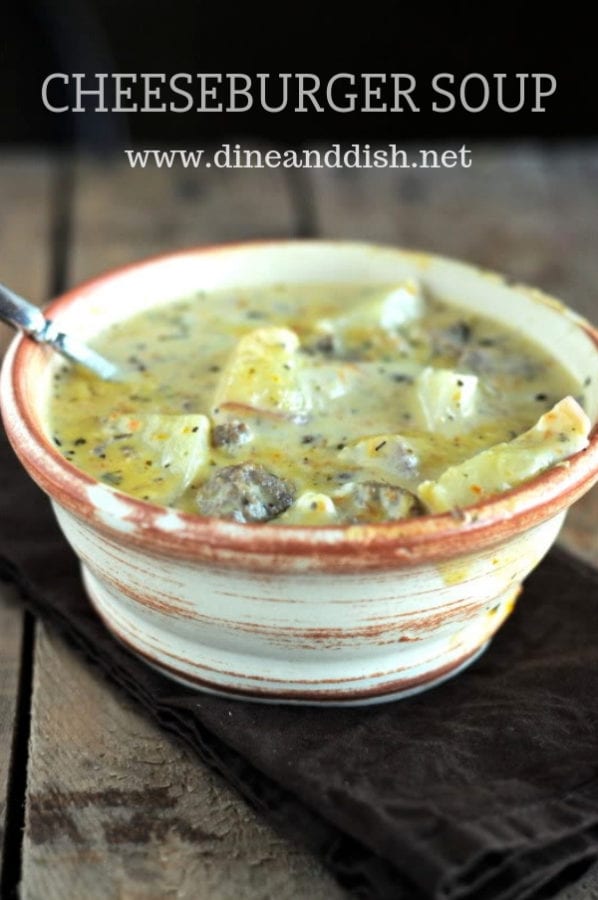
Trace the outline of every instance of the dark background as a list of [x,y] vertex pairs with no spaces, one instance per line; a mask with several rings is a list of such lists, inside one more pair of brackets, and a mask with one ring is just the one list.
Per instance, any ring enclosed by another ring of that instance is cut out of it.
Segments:
[[[525,12],[514,4],[430,3],[361,4],[358,19],[348,5],[271,5],[212,3],[182,0],[22,0],[3,9],[0,45],[0,88],[1,140],[8,143],[67,144],[75,140],[99,148],[127,143],[200,145],[204,141],[246,136],[292,144],[315,139],[405,140],[412,139],[535,137],[548,140],[597,134],[596,102],[598,83],[591,25],[580,16],[581,4],[569,4],[550,17],[546,5],[525,4]],[[288,113],[188,114],[52,114],[43,108],[40,91],[44,76],[56,71],[70,72],[314,72],[324,79],[337,72],[409,72],[417,76],[422,112],[395,114]],[[558,92],[548,100],[546,113],[503,113],[493,104],[477,115],[457,110],[445,115],[430,113],[430,95],[424,88],[435,72],[452,72],[458,77],[472,71],[484,73],[550,72],[558,78]]]

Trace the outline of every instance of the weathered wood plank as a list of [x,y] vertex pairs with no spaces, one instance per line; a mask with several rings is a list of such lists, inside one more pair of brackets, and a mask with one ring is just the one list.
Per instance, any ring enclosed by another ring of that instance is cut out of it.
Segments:
[[[50,202],[52,167],[48,160],[35,156],[2,155],[0,162],[0,279],[35,302],[42,302],[47,290],[49,267]],[[10,587],[0,581],[0,848],[4,846],[5,834],[7,793],[12,764],[25,766],[25,759],[13,760],[13,746],[23,633],[23,612]],[[0,322],[0,359],[13,334],[12,330]]]
[[[598,255],[596,251],[598,196],[595,187],[598,176],[598,144],[576,145],[547,150],[535,145],[472,147],[472,168],[434,169],[412,169],[312,170],[310,174],[316,206],[315,214],[322,236],[371,240],[435,252],[461,258],[541,288],[560,297],[592,321],[598,324]],[[593,490],[572,509],[560,539],[565,546],[590,562],[598,565],[598,490]]]
[[75,283],[109,268],[121,265],[143,257],[201,244],[266,237],[287,237],[293,232],[293,215],[287,180],[282,172],[274,170],[195,170],[182,168],[133,170],[118,157],[102,163],[87,159],[78,166],[73,228],[75,241],[69,277]]
[[13,589],[0,582],[0,849],[4,843],[4,831],[7,795],[12,757],[12,749],[17,705],[21,650],[23,635],[23,611],[17,604]]
[[453,256],[493,269],[556,294],[590,318],[598,319],[598,299],[595,289],[598,267],[595,243],[598,200],[594,187],[598,173],[598,144],[566,146],[558,150],[542,150],[538,145],[516,145],[474,146],[471,169],[415,169],[310,170],[321,236],[379,241]]
[[[333,898],[343,896],[333,880],[312,857],[274,835],[226,785],[117,696],[106,683],[56,640],[43,632],[36,646],[32,727],[22,889],[22,900],[96,900],[119,897],[129,900],[176,897],[180,900],[226,900],[230,898]],[[284,177],[274,172],[220,172],[206,180],[200,173],[162,171],[131,172],[123,164],[103,164],[87,160],[79,165],[72,225],[71,280],[78,281],[107,268],[156,252],[209,241],[292,234],[293,220]]]
[[[35,303],[42,303],[47,297],[50,251],[49,233],[50,227],[51,163],[40,155],[3,155],[0,159],[0,280]],[[14,332],[4,323],[0,323],[0,357]]]
[[119,897],[128,900],[232,900],[255,897],[298,898],[332,898],[344,896],[313,859],[275,835],[223,781],[200,764],[186,749],[169,740],[119,693],[113,690],[56,637],[41,629],[38,638],[30,752],[31,756],[22,900],[96,900]]

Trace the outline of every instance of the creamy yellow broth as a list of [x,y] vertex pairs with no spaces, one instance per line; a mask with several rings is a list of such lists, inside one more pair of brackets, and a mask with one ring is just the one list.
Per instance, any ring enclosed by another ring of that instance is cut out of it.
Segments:
[[93,345],[127,372],[123,382],[106,383],[76,368],[63,368],[55,377],[51,414],[52,439],[67,459],[96,478],[138,498],[192,512],[252,521],[307,524],[395,519],[465,505],[519,482],[585,446],[589,424],[574,400],[552,410],[568,394],[583,403],[582,387],[538,346],[492,321],[425,295],[415,282],[387,285],[310,284],[203,293],[137,315],[106,330]]

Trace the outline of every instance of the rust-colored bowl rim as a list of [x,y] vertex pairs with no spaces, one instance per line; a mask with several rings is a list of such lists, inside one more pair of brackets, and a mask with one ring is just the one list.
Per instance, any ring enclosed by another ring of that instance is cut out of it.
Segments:
[[[125,534],[98,515],[88,489],[101,483],[72,465],[59,452],[43,429],[41,418],[26,385],[26,373],[32,366],[42,368],[49,363],[51,354],[28,338],[16,337],[7,353],[2,372],[1,398],[7,435],[22,463],[36,483],[60,505],[118,542],[126,541],[157,554],[189,560],[201,559],[231,563],[240,554],[279,560],[283,568],[285,558],[319,559],[319,568],[348,571],[386,569],[461,556],[498,543],[552,517],[580,498],[598,478],[598,426],[593,427],[588,448],[518,487],[458,511],[386,523],[318,526],[244,524],[176,511],[178,527],[165,529],[160,523],[168,509],[127,495],[111,488],[129,526]],[[342,241],[270,240],[202,246],[173,253],[157,255],[110,271],[77,286],[52,301],[45,310],[52,317],[87,292],[140,268],[194,255],[232,250],[238,247],[273,247],[285,244],[349,244]],[[564,314],[569,313],[598,348],[598,330],[564,306]],[[387,248],[408,254],[412,252],[398,247]],[[425,254],[435,259],[444,258],[437,254]]]

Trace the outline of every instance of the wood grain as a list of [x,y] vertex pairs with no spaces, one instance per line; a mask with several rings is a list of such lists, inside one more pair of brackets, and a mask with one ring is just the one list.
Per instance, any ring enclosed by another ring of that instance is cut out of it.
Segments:
[[311,170],[317,218],[322,236],[377,241],[453,256],[486,267],[553,293],[590,318],[598,320],[598,255],[595,251],[598,198],[595,186],[598,175],[598,148],[595,144],[567,146],[552,151],[532,144],[517,145],[473,146],[471,169],[415,169]]
[[31,743],[31,758],[21,900],[169,900],[233,900],[251,898],[335,900],[344,896],[331,879],[311,857],[275,835],[225,783],[174,742],[168,739],[56,637],[41,628],[37,648]]
[[[51,163],[36,156],[4,156],[0,161],[0,280],[37,303],[45,298],[48,286],[50,247],[50,204],[52,189],[53,167]],[[12,764],[25,766],[26,760],[13,760],[13,746],[23,633],[23,613],[10,587],[0,581],[0,848],[4,843],[7,792]],[[0,322],[0,359],[14,332]]]
[[[598,214],[598,146],[593,143],[548,149],[533,144],[472,147],[472,167],[468,169],[412,169],[314,170],[310,173],[316,206],[315,215],[322,236],[375,241],[451,255],[506,274],[513,279],[535,285],[561,298],[593,322],[598,324],[598,255],[596,245]],[[592,490],[571,510],[560,539],[567,548],[592,563],[598,565],[598,489]]]
[[[36,155],[26,155],[12,156],[3,154],[0,161],[0,281],[38,305],[47,299],[50,265],[51,204],[53,184],[54,166],[49,160]],[[14,333],[8,326],[0,322],[0,357]]]
[[71,282],[75,283],[113,267],[122,265],[144,257],[202,244],[269,237],[289,237],[294,231],[294,218],[287,180],[282,172],[275,170],[186,170],[182,168],[133,170],[121,159],[115,158],[103,163],[88,159],[81,160],[76,171],[76,187],[73,217],[73,244],[70,271]]
[[0,582],[0,848],[4,845],[4,831],[6,812],[6,805],[11,765],[13,758],[12,750],[16,717],[22,638],[23,640],[23,610],[18,604],[12,588]]
[[[78,658],[43,631],[36,645],[32,731],[23,862],[22,900],[109,900],[149,900],[172,897],[178,900],[216,900],[264,898],[330,900],[345,896],[313,857],[275,835],[219,778],[134,710]],[[71,226],[70,269],[72,283],[149,254],[201,243],[265,236],[290,236],[294,223],[285,178],[275,171],[215,172],[207,179],[199,173],[163,171],[132,172],[121,162],[104,163],[87,159],[78,164]]]

